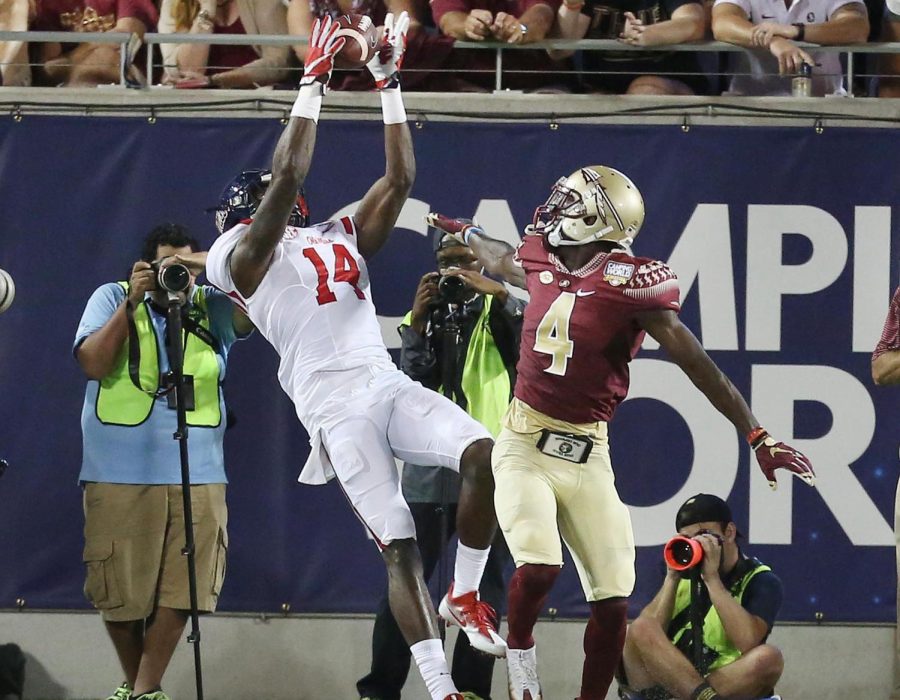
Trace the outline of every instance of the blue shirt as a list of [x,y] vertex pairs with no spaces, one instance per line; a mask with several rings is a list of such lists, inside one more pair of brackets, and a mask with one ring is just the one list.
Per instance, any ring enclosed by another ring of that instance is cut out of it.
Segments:
[[[181,484],[179,443],[172,437],[177,428],[176,410],[167,408],[167,397],[157,398],[148,420],[134,427],[102,424],[96,414],[96,403],[101,383],[89,379],[86,388],[81,419],[83,438],[83,460],[79,481],[133,484]],[[226,423],[224,402],[220,395],[221,422],[216,428],[190,427],[188,432],[189,464],[192,484],[226,483],[223,449],[223,440]],[[108,283],[97,289],[88,301],[75,337],[74,350],[90,335],[104,326],[125,299],[127,293],[118,283]],[[233,323],[234,307],[226,295],[212,287],[204,286],[211,332],[219,341],[221,352],[218,356],[220,379],[224,379],[228,351],[237,338]],[[165,348],[166,317],[149,306],[149,313],[156,332],[161,374],[170,370]]]

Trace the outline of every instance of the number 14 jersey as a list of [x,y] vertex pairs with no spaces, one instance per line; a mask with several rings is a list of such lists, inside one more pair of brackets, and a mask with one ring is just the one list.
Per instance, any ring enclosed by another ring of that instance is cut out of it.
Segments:
[[625,399],[629,385],[629,363],[638,351],[645,333],[635,318],[638,312],[665,309],[680,311],[678,281],[671,268],[659,261],[630,255],[622,251],[600,253],[578,270],[569,271],[554,253],[546,249],[540,235],[526,235],[516,252],[516,260],[526,273],[526,286],[531,298],[525,312],[515,396],[546,416],[576,424],[610,420],[618,404]]
[[355,225],[349,216],[336,221],[329,221],[306,228],[288,226],[275,249],[268,271],[252,296],[245,298],[236,290],[230,274],[230,254],[249,227],[247,223],[239,224],[223,234],[210,249],[207,264],[207,276],[212,283],[241,305],[258,330],[273,346],[281,358],[278,375],[282,387],[297,405],[298,415],[304,416],[315,410],[314,406],[304,406],[314,393],[321,397],[322,374],[316,381],[317,390],[313,392],[308,384],[316,372],[337,372],[364,367],[394,367],[383,341],[371,293],[367,267],[357,247]]

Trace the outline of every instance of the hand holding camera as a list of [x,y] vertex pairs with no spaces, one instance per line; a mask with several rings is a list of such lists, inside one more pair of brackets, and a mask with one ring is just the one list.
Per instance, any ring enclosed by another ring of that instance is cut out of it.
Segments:
[[144,261],[139,261],[134,264],[129,282],[129,286],[128,297],[132,304],[136,305],[143,301],[146,292],[154,291],[156,288],[156,273],[150,264]]
[[411,313],[411,320],[410,325],[412,329],[421,335],[424,335],[427,322],[430,311],[438,295],[438,280],[441,276],[436,272],[430,272],[423,275],[417,289]]
[[129,298],[134,306],[144,300],[145,292],[161,291],[171,294],[185,293],[190,287],[193,281],[190,269],[175,258],[150,263],[143,261],[139,261],[134,264],[129,282]]
[[701,575],[705,581],[718,575],[722,557],[722,539],[719,535],[709,532],[701,532],[693,537],[678,535],[669,540],[664,547],[664,560],[669,569],[681,574],[699,565],[701,566]]

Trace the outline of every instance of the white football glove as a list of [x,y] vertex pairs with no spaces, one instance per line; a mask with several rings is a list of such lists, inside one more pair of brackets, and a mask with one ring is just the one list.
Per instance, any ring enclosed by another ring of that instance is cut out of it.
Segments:
[[366,65],[373,77],[378,90],[383,90],[399,87],[399,75],[407,44],[407,34],[410,22],[408,13],[404,10],[395,21],[393,13],[388,13],[385,18],[383,43],[380,49]]
[[313,26],[304,67],[304,73],[299,83],[301,87],[319,82],[323,85],[323,91],[329,80],[334,66],[334,58],[344,45],[346,41],[345,37],[335,37],[339,24],[328,17],[323,19],[316,19]]

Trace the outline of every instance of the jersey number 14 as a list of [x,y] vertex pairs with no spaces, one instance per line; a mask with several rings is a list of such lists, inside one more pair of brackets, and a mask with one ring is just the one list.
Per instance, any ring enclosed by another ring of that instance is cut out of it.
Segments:
[[329,283],[329,277],[336,283],[344,282],[351,285],[358,299],[365,299],[365,295],[358,287],[360,273],[359,266],[348,249],[343,244],[335,243],[333,247],[335,259],[333,276],[320,255],[314,248],[303,248],[303,254],[314,266],[318,277],[316,298],[319,306],[337,301],[337,297]]

